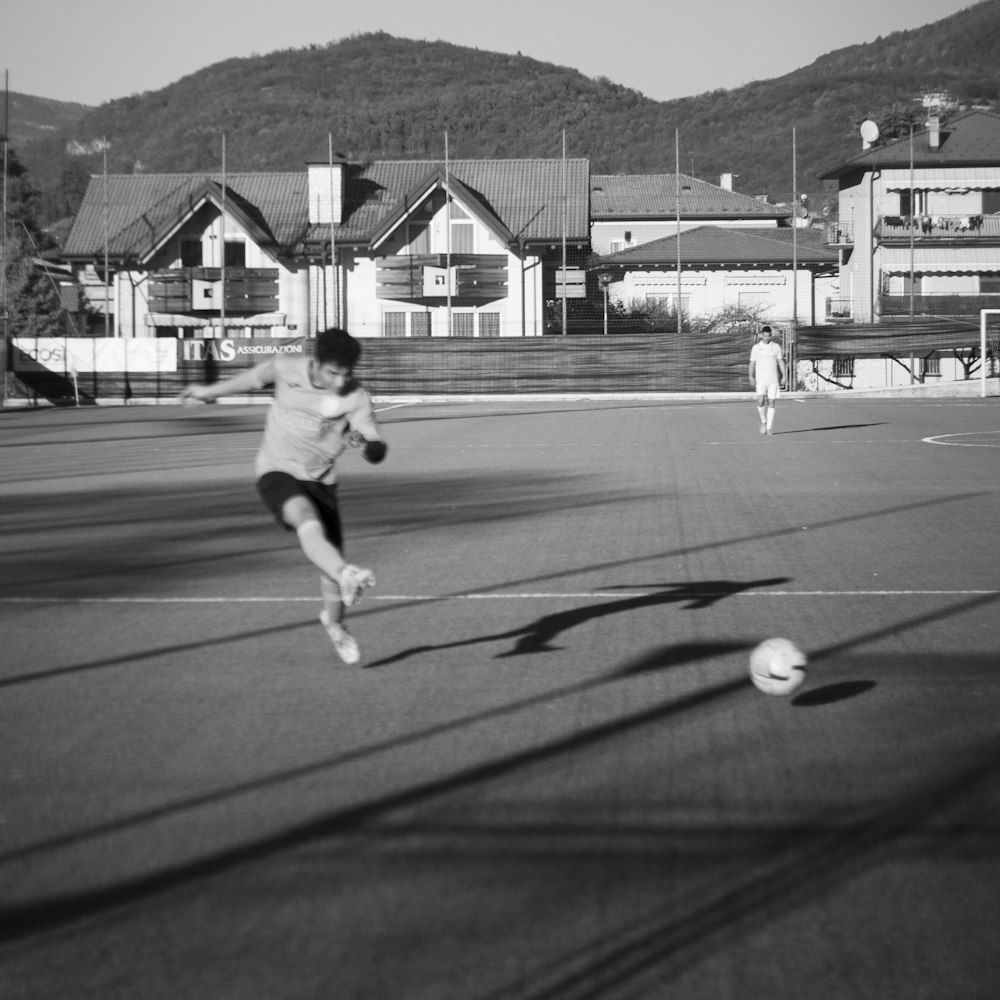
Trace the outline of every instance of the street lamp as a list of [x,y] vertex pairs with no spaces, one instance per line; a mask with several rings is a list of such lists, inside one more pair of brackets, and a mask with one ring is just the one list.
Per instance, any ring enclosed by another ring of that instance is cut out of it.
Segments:
[[598,281],[603,291],[604,307],[604,312],[603,316],[604,324],[604,335],[607,336],[608,332],[608,288],[613,281],[613,277],[611,273],[607,271],[602,271],[598,273]]

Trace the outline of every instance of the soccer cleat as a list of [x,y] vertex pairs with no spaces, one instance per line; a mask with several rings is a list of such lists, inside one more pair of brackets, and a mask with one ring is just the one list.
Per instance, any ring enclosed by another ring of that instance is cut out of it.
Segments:
[[767,428],[766,431],[767,435],[773,435],[773,433],[774,433],[772,428]]
[[767,433],[767,429],[765,424],[761,422],[759,429],[759,433],[763,435],[763,434]]
[[320,615],[320,619],[342,661],[350,665],[356,664],[360,659],[360,648],[355,638],[340,624],[330,620],[325,608]]
[[371,570],[358,567],[352,564],[345,564],[341,571],[339,583],[343,603],[348,607],[352,606],[360,600],[363,590],[375,584],[375,577]]

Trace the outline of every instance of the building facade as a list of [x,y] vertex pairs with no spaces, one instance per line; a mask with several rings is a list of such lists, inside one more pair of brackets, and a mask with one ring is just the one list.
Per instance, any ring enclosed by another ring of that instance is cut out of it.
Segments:
[[358,336],[446,337],[536,336],[545,332],[546,303],[555,297],[564,263],[584,259],[589,245],[588,220],[589,163],[585,160],[398,161],[357,164],[332,159],[308,164],[302,173],[93,176],[62,250],[83,288],[94,331],[124,337],[310,336],[328,325],[348,325]]

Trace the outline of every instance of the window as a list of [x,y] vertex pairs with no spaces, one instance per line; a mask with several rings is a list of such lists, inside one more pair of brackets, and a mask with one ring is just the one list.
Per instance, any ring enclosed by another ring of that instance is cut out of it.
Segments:
[[987,295],[1000,294],[1000,274],[982,274],[979,280],[980,286],[979,288],[980,294]]
[[940,377],[940,359],[936,354],[927,358],[917,359],[916,364],[917,370],[915,374],[921,378],[929,376],[936,377]]
[[500,313],[479,313],[479,337],[499,337],[500,333]]
[[228,241],[225,244],[225,267],[246,268],[246,244],[241,241],[238,242]]
[[202,244],[200,240],[190,239],[185,239],[181,241],[181,267],[201,267],[203,264],[203,255]]
[[475,314],[471,313],[453,313],[452,318],[452,326],[451,335],[454,337],[474,337],[474,328]]
[[[671,312],[675,310],[676,294],[657,294],[648,293],[646,296],[646,305],[655,309],[664,309]],[[691,299],[690,295],[681,295],[681,310],[683,314],[690,314],[690,303]]]
[[833,370],[832,374],[834,378],[854,378],[855,357],[851,356],[839,357],[833,359]]
[[1000,190],[994,189],[989,189],[982,192],[982,210],[983,214],[993,214],[1000,213]]
[[385,312],[383,315],[383,335],[386,337],[406,337],[406,312]]
[[470,254],[474,252],[474,229],[471,220],[453,220],[451,227],[451,252],[458,254]]
[[415,313],[409,313],[410,323],[410,337],[431,337],[431,316],[430,312],[425,312]]
[[415,255],[431,253],[430,228],[428,222],[410,222],[407,226],[407,242],[409,249],[409,253]]

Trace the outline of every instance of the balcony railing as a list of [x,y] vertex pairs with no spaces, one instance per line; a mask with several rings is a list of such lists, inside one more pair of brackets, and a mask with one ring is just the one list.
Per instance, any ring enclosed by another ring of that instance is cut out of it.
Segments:
[[893,216],[888,215],[880,217],[876,226],[876,236],[883,241],[908,241],[912,236],[918,241],[925,239],[941,240],[1000,239],[1000,215],[980,215],[925,215],[913,217]]
[[854,243],[854,227],[852,222],[846,221],[844,222],[836,221],[827,223],[826,232],[826,244],[836,246],[852,246]]
[[[1000,240],[1000,214],[981,215],[928,215],[913,217],[885,215],[878,218],[875,225],[875,236],[884,243],[909,242],[912,236],[917,243],[924,240],[971,241]],[[826,244],[833,246],[852,246],[855,241],[855,224],[850,221],[828,223],[826,229]]]

